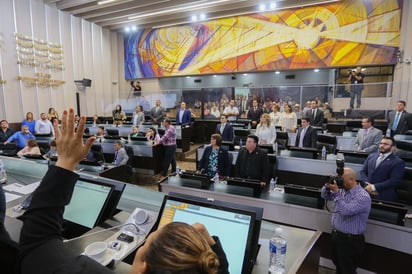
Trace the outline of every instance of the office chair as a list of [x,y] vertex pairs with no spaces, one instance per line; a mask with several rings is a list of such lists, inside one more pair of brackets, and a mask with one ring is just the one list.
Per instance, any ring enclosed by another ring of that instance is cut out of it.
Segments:
[[110,136],[115,137],[119,136],[119,130],[115,129],[106,129],[107,135]]
[[404,203],[410,205],[412,204],[412,169],[406,167],[404,177],[401,182],[398,186],[396,190],[397,194],[398,194],[399,202]]
[[404,140],[397,140],[396,143],[396,150],[394,151],[394,155],[395,155],[402,158],[412,158],[412,143],[408,141]]
[[335,154],[337,146],[337,140],[336,136],[331,135],[320,134],[318,137],[316,144],[316,148],[319,150],[321,150],[324,145],[328,153],[333,154]]
[[288,145],[289,137],[287,132],[277,132],[276,134],[276,138],[275,143],[276,141],[278,145],[278,149],[282,150],[287,149],[288,149],[289,146]]

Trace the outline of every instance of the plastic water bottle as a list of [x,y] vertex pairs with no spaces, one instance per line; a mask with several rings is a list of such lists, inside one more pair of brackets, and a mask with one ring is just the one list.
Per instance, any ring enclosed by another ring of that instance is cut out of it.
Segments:
[[273,236],[270,240],[269,245],[270,258],[269,267],[269,273],[272,274],[284,274],[285,272],[285,259],[287,247],[287,241],[282,229],[283,228],[277,227]]
[[273,178],[271,178],[270,183],[270,191],[274,191],[276,187],[276,180]]
[[273,153],[276,155],[278,155],[278,145],[276,141],[275,141],[273,145]]
[[131,134],[128,134],[128,143],[131,143]]
[[241,148],[243,145],[243,140],[241,138],[239,141],[239,147]]
[[1,159],[0,161],[0,184],[6,183],[7,181],[7,176],[5,168],[3,163]]
[[391,129],[388,127],[386,131],[386,137],[390,137],[391,135]]
[[220,183],[219,175],[218,172],[216,172],[214,178],[214,182],[218,184],[219,183]]
[[251,123],[248,123],[248,130],[252,129],[251,128]]
[[325,147],[324,145],[321,151],[321,158],[322,160],[326,160],[327,154],[327,152]]
[[179,174],[180,174],[180,169],[178,165],[176,165],[176,173]]

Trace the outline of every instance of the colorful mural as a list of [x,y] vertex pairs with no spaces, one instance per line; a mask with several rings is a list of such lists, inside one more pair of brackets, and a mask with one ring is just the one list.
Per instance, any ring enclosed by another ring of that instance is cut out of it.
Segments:
[[257,71],[336,67],[376,64],[396,64],[396,53],[399,47],[402,7],[403,2],[399,0],[347,0],[334,4],[324,5],[234,17],[194,24],[166,28],[143,30],[125,35],[124,45],[125,53],[125,79],[153,77]]

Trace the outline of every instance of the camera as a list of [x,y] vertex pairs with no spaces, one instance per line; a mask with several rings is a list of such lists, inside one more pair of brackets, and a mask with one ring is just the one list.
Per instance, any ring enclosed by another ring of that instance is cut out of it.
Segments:
[[327,183],[330,184],[335,184],[336,181],[338,187],[341,188],[343,187],[343,180],[342,176],[344,171],[344,160],[342,159],[337,159],[336,162],[336,176],[329,176],[328,179]]

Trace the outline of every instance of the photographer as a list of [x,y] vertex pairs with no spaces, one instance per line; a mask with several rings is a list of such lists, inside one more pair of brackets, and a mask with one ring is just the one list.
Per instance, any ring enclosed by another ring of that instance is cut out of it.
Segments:
[[322,197],[326,200],[334,201],[334,209],[331,222],[332,228],[331,238],[332,252],[332,261],[336,266],[337,274],[355,273],[363,251],[365,242],[364,235],[369,214],[371,207],[371,199],[369,195],[361,186],[357,184],[355,171],[350,168],[343,168],[343,175],[334,177],[326,183],[322,189]]
[[349,81],[351,85],[350,88],[350,108],[353,109],[354,107],[354,102],[356,96],[357,98],[357,108],[359,109],[361,105],[361,99],[362,91],[364,87],[363,85],[363,81],[365,76],[361,71],[362,70],[361,66],[358,66],[355,71],[349,70],[348,83]]

